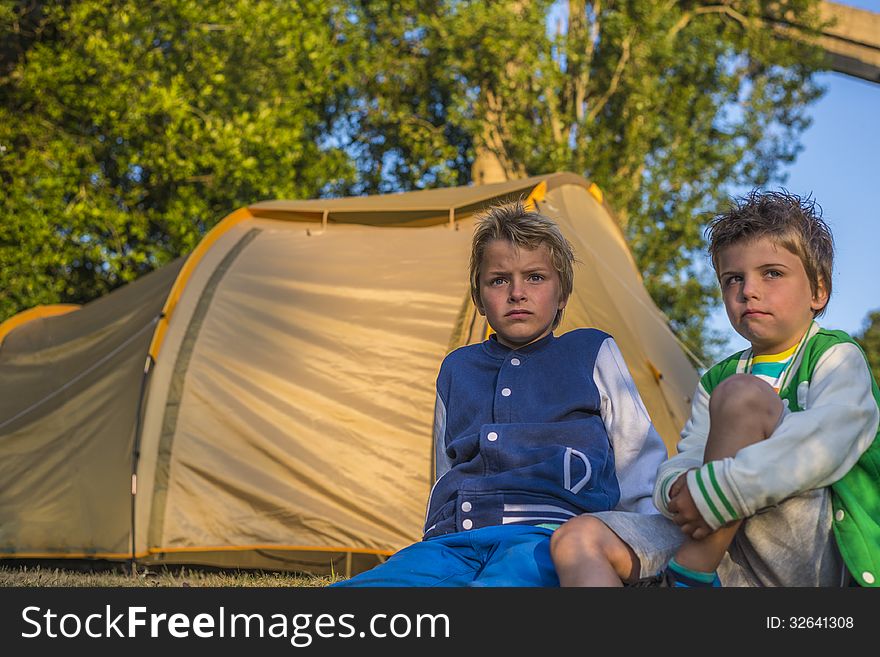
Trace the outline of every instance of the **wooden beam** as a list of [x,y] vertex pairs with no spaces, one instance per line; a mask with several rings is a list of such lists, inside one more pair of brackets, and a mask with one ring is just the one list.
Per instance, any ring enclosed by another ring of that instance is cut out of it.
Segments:
[[833,20],[835,24],[824,30],[819,42],[827,53],[832,70],[875,83],[880,83],[880,13],[856,8],[837,3],[824,1],[820,5],[823,21]]

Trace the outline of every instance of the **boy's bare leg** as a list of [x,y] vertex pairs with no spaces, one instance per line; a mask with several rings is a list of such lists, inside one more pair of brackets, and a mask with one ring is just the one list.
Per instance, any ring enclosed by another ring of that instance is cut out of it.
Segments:
[[555,531],[551,540],[551,552],[561,586],[598,587],[621,587],[624,581],[634,581],[640,572],[640,562],[635,552],[606,525],[600,520],[591,516],[578,516],[568,521]]
[[[732,376],[719,384],[709,400],[710,429],[704,456],[704,463],[734,456],[740,449],[768,438],[778,425],[784,409],[783,403],[771,386],[754,376],[741,374]],[[687,538],[676,554],[675,561],[689,569],[704,572],[712,572],[716,570],[741,524],[741,520],[723,526],[703,538]],[[670,492],[674,495],[684,484],[684,477],[680,477]]]

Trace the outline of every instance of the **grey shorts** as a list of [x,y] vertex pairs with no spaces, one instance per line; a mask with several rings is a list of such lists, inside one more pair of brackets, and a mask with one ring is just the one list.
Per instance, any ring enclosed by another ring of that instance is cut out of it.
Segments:
[[[758,513],[743,522],[717,570],[722,585],[728,587],[830,587],[847,585],[848,577],[833,536],[831,498],[828,487],[808,491]],[[641,563],[640,578],[650,577],[662,570],[684,540],[684,536],[674,523],[660,514],[650,515],[618,511],[609,511],[591,514],[600,519],[634,550]]]
[[646,578],[657,574],[664,568],[684,540],[684,536],[677,526],[670,520],[658,513],[650,515],[632,512],[616,511],[590,513],[603,522],[635,552],[640,561],[640,578]]
[[760,512],[749,518],[742,524],[718,569],[718,574],[723,586],[828,587],[845,586],[848,580],[848,574],[836,545],[832,528],[832,504],[829,487],[807,491]]

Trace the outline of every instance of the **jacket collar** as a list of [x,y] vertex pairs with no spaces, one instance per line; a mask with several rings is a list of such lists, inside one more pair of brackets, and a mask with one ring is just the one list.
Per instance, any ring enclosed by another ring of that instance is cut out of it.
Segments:
[[529,355],[543,349],[552,342],[555,337],[551,331],[547,336],[514,350],[498,342],[496,333],[491,334],[489,338],[482,343],[484,351],[490,356],[499,360],[504,360],[513,353],[520,355]]

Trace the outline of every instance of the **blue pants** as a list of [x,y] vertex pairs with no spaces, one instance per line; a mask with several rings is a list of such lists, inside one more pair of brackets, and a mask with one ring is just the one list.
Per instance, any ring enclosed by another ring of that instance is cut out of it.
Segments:
[[454,533],[428,539],[409,546],[394,554],[384,563],[347,580],[336,583],[332,586],[393,587],[449,587],[462,586],[485,587],[554,587],[560,585],[551,559],[549,547],[553,530],[525,525],[501,525]]

